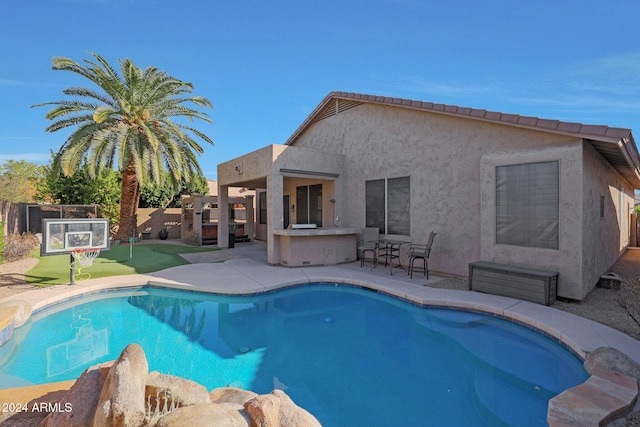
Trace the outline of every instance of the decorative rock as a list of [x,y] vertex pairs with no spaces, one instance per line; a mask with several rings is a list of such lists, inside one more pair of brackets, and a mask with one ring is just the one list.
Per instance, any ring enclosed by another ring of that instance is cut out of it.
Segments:
[[238,405],[230,405],[209,403],[183,407],[175,410],[165,415],[157,421],[156,427],[208,427],[212,426],[221,427],[250,427],[249,421],[242,413],[242,408]]
[[592,352],[588,353],[585,359],[584,366],[585,370],[591,375],[596,367],[602,367],[640,380],[640,365],[629,358],[623,353],[616,349],[609,347],[600,347]]
[[591,372],[592,376],[584,383],[567,390],[552,398],[548,404],[547,421],[550,427],[567,427],[571,426],[580,427],[605,425],[605,423],[628,413],[635,403],[638,395],[638,386],[635,378],[596,365]]
[[173,409],[186,406],[208,403],[211,402],[207,389],[202,385],[193,381],[179,377],[160,373],[154,371],[148,374],[146,382],[145,396],[145,401],[148,406],[147,410],[153,414],[156,410],[161,411],[165,408],[169,408]]
[[[74,384],[67,393],[52,397],[59,408],[70,408],[70,411],[54,411],[48,415],[40,414],[38,418],[28,420],[29,425],[44,427],[194,427],[202,426],[231,427],[321,427],[320,423],[309,413],[295,404],[282,390],[275,390],[266,395],[259,395],[251,391],[230,387],[223,387],[207,392],[204,386],[189,380],[156,372],[148,373],[148,364],[143,350],[138,344],[129,344],[117,360],[89,368]],[[22,418],[10,425],[25,425],[26,419]]]
[[212,403],[234,403],[242,405],[254,397],[258,396],[258,394],[254,392],[247,390],[237,388],[233,387],[221,387],[212,390],[209,394]]
[[254,427],[280,427],[279,419],[280,401],[276,396],[270,395],[259,395],[243,404],[245,409],[252,421],[251,426]]
[[128,344],[110,370],[105,381],[95,413],[93,427],[139,427],[145,423],[145,385],[148,373],[148,363],[143,349],[138,344]]
[[321,427],[321,425],[316,418],[304,409],[296,405],[287,394],[280,390],[276,389],[271,392],[271,395],[277,397],[280,402],[279,421],[281,427]]
[[113,361],[88,368],[78,379],[59,402],[60,411],[52,412],[46,417],[40,425],[40,427],[79,427],[91,426],[93,419],[96,405],[100,397],[101,391],[106,378]]
[[268,395],[260,395],[250,400],[244,404],[244,408],[253,421],[252,426],[261,427],[321,427],[321,425],[314,416],[302,408],[298,406],[281,390],[274,390]]

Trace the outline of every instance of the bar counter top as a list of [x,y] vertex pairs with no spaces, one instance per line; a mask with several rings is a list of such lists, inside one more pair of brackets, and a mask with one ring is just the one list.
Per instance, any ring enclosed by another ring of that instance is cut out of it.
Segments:
[[294,237],[297,236],[319,236],[338,235],[357,234],[362,232],[362,229],[358,228],[340,227],[328,227],[324,228],[320,228],[310,229],[285,229],[273,230],[274,235]]

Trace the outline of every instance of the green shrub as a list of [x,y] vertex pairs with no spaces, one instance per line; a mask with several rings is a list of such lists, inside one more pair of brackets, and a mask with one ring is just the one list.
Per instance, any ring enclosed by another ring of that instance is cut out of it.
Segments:
[[37,237],[29,233],[23,234],[15,234],[7,236],[4,240],[4,244],[2,254],[3,258],[8,262],[16,261],[22,259],[27,258],[30,254],[39,244]]

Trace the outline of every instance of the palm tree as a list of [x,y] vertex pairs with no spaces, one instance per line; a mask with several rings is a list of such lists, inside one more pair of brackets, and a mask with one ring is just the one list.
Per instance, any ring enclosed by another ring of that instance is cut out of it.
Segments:
[[102,169],[117,167],[122,176],[119,228],[115,239],[127,240],[136,226],[136,218],[141,183],[160,183],[166,170],[175,183],[189,182],[203,174],[195,156],[205,150],[192,138],[192,134],[212,145],[212,140],[197,129],[173,120],[177,117],[186,118],[190,122],[197,118],[212,123],[208,114],[184,105],[192,102],[195,106],[212,108],[212,104],[207,98],[187,95],[193,91],[193,85],[170,76],[154,67],[149,67],[144,70],[136,67],[130,59],[119,60],[121,75],[99,55],[91,53],[95,60],[84,60],[84,66],[70,59],[58,57],[53,59],[53,70],[70,71],[85,77],[100,88],[101,92],[80,87],[72,87],[62,91],[66,95],[78,98],[40,104],[34,106],[56,105],[45,115],[47,119],[56,121],[45,130],[51,132],[71,127],[77,127],[61,147],[56,158],[62,172],[68,177],[86,164],[93,177]]

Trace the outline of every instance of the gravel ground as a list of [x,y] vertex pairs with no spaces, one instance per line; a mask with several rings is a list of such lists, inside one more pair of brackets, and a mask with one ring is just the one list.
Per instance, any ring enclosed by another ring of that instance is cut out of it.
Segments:
[[[567,311],[592,320],[602,323],[627,334],[640,341],[640,326],[616,300],[617,291],[595,287],[582,302],[558,302],[552,306],[558,309]],[[626,251],[609,270],[619,275],[623,281],[622,286],[627,287],[640,282],[640,249],[633,248]],[[636,316],[639,321],[640,317]]]
[[28,258],[17,261],[8,263],[0,264],[0,299],[36,288],[25,281],[25,274],[38,263],[38,259],[34,258]]

